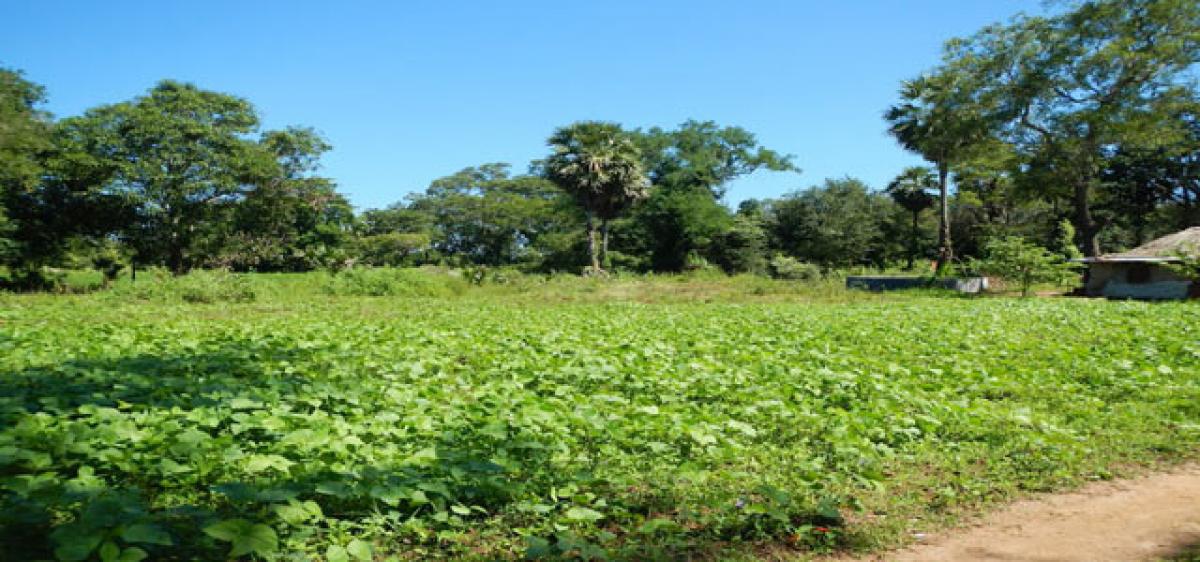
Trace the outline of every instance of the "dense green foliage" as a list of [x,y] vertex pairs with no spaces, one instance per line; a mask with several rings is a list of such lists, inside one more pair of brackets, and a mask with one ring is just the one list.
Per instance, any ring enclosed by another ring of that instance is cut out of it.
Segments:
[[[251,280],[261,298],[250,304],[190,304],[107,295],[0,297],[0,557],[121,560],[289,555],[343,560],[395,554],[411,558],[504,558],[572,551],[585,557],[648,558],[755,545],[817,550],[899,532],[909,516],[931,517],[1024,490],[1047,489],[1173,454],[1191,454],[1200,443],[1200,311],[1191,305],[957,298],[845,293],[846,303],[782,303],[747,292],[735,302],[695,304],[703,280],[659,284],[682,302],[647,304],[612,299],[636,289],[638,281],[572,280],[575,289],[612,291],[600,301],[564,302],[556,286],[471,288],[450,299],[323,296],[323,273]],[[889,519],[858,517],[858,505]]]
[[[45,91],[18,71],[0,68],[0,288],[89,293],[69,296],[0,294],[0,558],[121,561],[240,558],[325,560],[578,558],[657,559],[869,548],[898,542],[916,519],[932,524],[1023,491],[1051,489],[1200,453],[1200,311],[1193,305],[960,297],[928,289],[885,295],[846,291],[842,275],[859,269],[923,271],[926,258],[998,275],[1028,294],[1037,283],[1072,283],[1068,258],[1131,246],[1200,221],[1200,107],[1194,75],[1200,56],[1200,4],[1193,0],[1090,0],[1055,5],[1061,12],[1015,19],[948,42],[940,65],[904,84],[884,123],[895,140],[933,165],[905,169],[882,190],[852,177],[819,180],[775,198],[726,204],[729,183],[758,172],[798,173],[793,157],[768,148],[746,129],[690,119],[668,130],[585,120],[551,132],[546,155],[519,172],[503,162],[468,166],[382,208],[357,212],[319,168],[331,145],[311,127],[262,130],[257,109],[246,99],[167,79],[134,98],[57,119],[40,110]],[[1191,256],[1173,267],[1196,278],[1200,268]]]
[[[1153,182],[1133,182],[1126,174],[1129,163],[1118,156],[1145,155],[1163,164],[1156,176],[1182,178],[1172,173],[1173,162],[1195,152],[1195,144],[1179,152],[1192,136],[1197,103],[1194,72],[1200,53],[1200,5],[1193,0],[1095,0],[1070,4],[1063,13],[1037,17],[1020,15],[1008,23],[988,26],[970,37],[948,41],[941,66],[907,84],[902,94],[905,101],[888,113],[900,142],[934,162],[943,175],[1010,151],[1017,157],[1003,174],[1015,176],[1040,198],[1069,205],[1081,250],[1090,257],[1102,253],[1102,234],[1118,217],[1096,213],[1097,201],[1129,219],[1190,196],[1195,187],[1169,188],[1169,194]],[[1127,176],[1115,186],[1103,179],[1114,176]],[[1137,219],[1130,221],[1135,230],[1146,225]]]
[[166,79],[132,100],[100,106],[56,121],[39,109],[44,90],[15,70],[0,69],[0,284],[17,289],[55,288],[52,268],[92,267],[109,271],[109,281],[128,268],[163,266],[178,274],[197,267],[266,272],[340,269],[350,266],[514,266],[526,272],[637,271],[674,272],[714,268],[730,273],[766,273],[777,254],[825,269],[864,265],[922,270],[925,259],[936,258],[938,270],[981,256],[990,240],[1016,236],[1045,247],[1058,246],[1061,220],[1070,219],[1076,234],[1073,244],[1088,255],[1125,248],[1200,222],[1199,114],[1194,71],[1200,54],[1200,9],[1193,0],[1093,0],[1067,4],[1043,16],[1022,16],[947,42],[939,65],[901,85],[898,101],[885,111],[885,127],[901,146],[927,159],[933,167],[906,169],[883,189],[848,178],[827,179],[774,199],[744,201],[735,213],[723,200],[730,182],[761,171],[798,173],[792,157],[763,146],[750,130],[690,119],[673,128],[624,128],[621,124],[585,121],[558,128],[547,139],[549,154],[530,163],[526,173],[512,173],[508,164],[487,162],[438,179],[387,208],[354,212],[333,181],[318,175],[321,155],[333,148],[309,127],[260,131],[258,111],[244,98]]
[[984,248],[984,257],[971,264],[973,268],[984,274],[1011,281],[1019,287],[1022,296],[1029,296],[1031,288],[1036,284],[1043,283],[1059,285],[1067,283],[1078,274],[1079,264],[1069,262],[1065,260],[1066,256],[1053,254],[1042,247],[1030,243],[1018,237],[1009,237],[992,239]]

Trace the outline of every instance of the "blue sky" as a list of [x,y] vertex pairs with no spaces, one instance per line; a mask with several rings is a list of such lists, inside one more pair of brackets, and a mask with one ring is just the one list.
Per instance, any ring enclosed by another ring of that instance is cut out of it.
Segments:
[[266,127],[309,125],[322,132],[336,148],[326,157],[324,170],[358,208],[382,207],[463,167],[494,161],[511,162],[517,171],[545,153],[544,140],[555,127],[582,119],[613,120],[630,127],[672,126],[690,118],[746,127],[770,148],[795,155],[803,174],[759,173],[732,183],[726,201],[775,196],[834,177],[852,175],[880,188],[904,166],[920,162],[886,137],[880,114],[894,99],[900,81],[936,64],[943,41],[1022,11],[1039,12],[1041,0],[686,1],[290,2],[244,1],[65,2],[49,0],[5,0],[5,32],[0,35],[0,65],[18,68],[49,90],[47,109],[60,117],[139,95],[162,78],[174,78],[245,97],[257,105]]

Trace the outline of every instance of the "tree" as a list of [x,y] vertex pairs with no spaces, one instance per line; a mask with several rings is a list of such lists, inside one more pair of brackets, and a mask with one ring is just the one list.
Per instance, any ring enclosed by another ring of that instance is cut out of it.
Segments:
[[733,217],[729,227],[715,236],[711,252],[713,261],[728,273],[764,273],[767,269],[767,235],[762,214],[744,206]]
[[1132,245],[1138,246],[1149,240],[1183,228],[1200,225],[1200,215],[1197,211],[1197,205],[1200,201],[1200,122],[1196,118],[1194,107],[1174,117],[1187,134],[1176,141],[1155,147],[1121,145],[1113,151],[1101,173],[1101,188],[1096,207],[1110,219],[1113,225],[1132,234]]
[[0,67],[0,264],[11,263],[21,252],[20,244],[13,236],[18,226],[12,219],[10,210],[19,206],[18,200],[35,189],[42,171],[41,155],[50,148],[49,136],[50,124],[48,115],[36,108],[44,99],[44,88],[25,79],[21,72]]
[[367,236],[391,233],[431,233],[433,229],[433,217],[428,213],[422,210],[409,208],[405,202],[399,202],[382,209],[368,209],[359,215],[358,229],[360,235]]
[[648,199],[636,210],[634,227],[640,236],[639,245],[648,251],[651,269],[657,271],[681,271],[687,266],[689,256],[702,257],[710,252],[715,241],[733,225],[729,210],[717,201],[708,190],[698,187],[689,188],[679,187],[656,187]]
[[920,251],[920,216],[923,211],[930,208],[934,205],[934,200],[928,191],[938,187],[938,178],[930,169],[923,167],[908,167],[886,187],[887,194],[900,206],[912,215],[910,242],[907,267],[912,270],[916,257]]
[[287,129],[263,132],[257,144],[273,161],[266,174],[255,179],[227,208],[228,213],[214,217],[215,224],[204,230],[212,233],[211,247],[205,250],[207,264],[238,270],[273,271],[302,271],[322,266],[338,247],[342,246],[353,221],[353,211],[348,201],[339,193],[331,180],[315,175],[320,167],[320,157],[332,147],[311,128],[292,127]]
[[[648,184],[643,168],[640,151],[618,124],[591,121],[578,123],[558,129],[547,141],[553,152],[542,164],[546,177],[574,198],[585,212],[587,233],[592,272],[601,272],[601,259],[607,260],[609,222],[618,216],[635,202],[646,197]],[[597,217],[601,222],[603,240],[599,257],[597,251],[595,221]]]
[[984,258],[974,263],[973,268],[983,273],[1016,282],[1020,287],[1023,298],[1029,296],[1031,287],[1037,283],[1053,283],[1060,284],[1068,282],[1073,278],[1078,268],[1078,264],[1066,261],[1063,257],[1015,236],[1004,236],[989,241],[984,248]]
[[969,78],[965,74],[944,71],[938,74],[926,75],[904,83],[900,91],[902,102],[885,111],[885,119],[889,124],[889,131],[904,148],[917,153],[936,166],[939,200],[939,218],[937,272],[941,274],[954,258],[951,228],[949,176],[953,166],[965,158],[972,146],[978,143],[984,134],[983,120],[965,92],[970,90]]
[[[464,169],[454,174],[434,180],[423,194],[412,196],[405,210],[424,217],[433,246],[443,255],[459,257],[469,263],[492,266],[537,261],[534,247],[543,235],[556,230],[572,228],[578,224],[573,215],[561,211],[563,195],[549,180],[533,175],[510,175],[508,164],[491,163]],[[406,217],[396,216],[392,220],[411,220],[418,215]]]
[[938,77],[972,76],[971,99],[986,110],[991,130],[1027,154],[1051,165],[1049,175],[1069,188],[1075,224],[1083,252],[1090,257],[1101,254],[1099,236],[1106,223],[1093,215],[1093,203],[1107,155],[1115,145],[1127,144],[1154,147],[1179,137],[1182,132],[1170,116],[1174,109],[1192,97],[1189,76],[1200,55],[1200,4],[1192,0],[1092,0],[1076,4],[1069,12],[1053,17],[1018,17],[1011,24],[990,26],[968,39],[950,41]]
[[709,191],[714,199],[722,199],[728,182],[761,169],[785,172],[798,172],[790,155],[783,155],[761,146],[753,134],[741,127],[721,127],[714,122],[687,120],[674,130],[666,130],[656,127],[643,131],[635,131],[633,136],[642,153],[648,178],[654,186],[670,188],[702,188]]
[[732,219],[730,212],[720,201],[730,181],[759,170],[798,171],[790,157],[761,146],[753,134],[740,127],[722,127],[711,121],[702,122],[689,120],[672,130],[657,128],[634,131],[633,136],[641,151],[652,187],[650,198],[634,212],[629,229],[639,234],[627,247],[631,252],[648,256],[650,269],[661,271],[680,271],[685,265],[690,254],[713,260],[732,271],[761,261],[753,258],[743,263],[730,254],[740,244],[750,243],[757,236],[743,223]]
[[780,198],[772,203],[768,226],[774,247],[802,261],[831,267],[865,264],[881,264],[889,257],[882,225],[887,222],[889,212],[895,207],[888,197],[871,191],[862,181],[852,178],[826,179],[825,184]]
[[225,94],[203,90],[186,83],[162,81],[143,96],[127,102],[91,109],[73,123],[92,136],[86,147],[89,157],[114,169],[105,191],[128,198],[136,220],[121,232],[135,250],[137,262],[164,263],[178,275],[201,261],[197,245],[216,217],[264,176],[269,176],[276,161],[249,136],[259,124],[254,108],[245,100]]

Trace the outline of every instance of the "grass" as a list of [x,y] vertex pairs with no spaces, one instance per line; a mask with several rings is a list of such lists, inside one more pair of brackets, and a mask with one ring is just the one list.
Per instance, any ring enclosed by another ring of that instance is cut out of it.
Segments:
[[833,550],[866,551],[885,547],[1014,495],[1065,487],[1195,455],[1200,444],[1200,309],[1192,303],[1145,304],[1068,299],[959,298],[937,293],[874,294],[841,290],[836,281],[806,284],[708,276],[637,277],[606,281],[559,277],[518,279],[477,287],[428,271],[419,288],[441,279],[455,288],[389,292],[406,296],[362,297],[331,293],[327,274],[264,276],[204,281],[252,288],[253,301],[187,302],[176,287],[79,295],[0,295],[0,559],[215,558],[231,554],[264,558],[482,559],[571,556],[625,559],[750,556],[797,557]]

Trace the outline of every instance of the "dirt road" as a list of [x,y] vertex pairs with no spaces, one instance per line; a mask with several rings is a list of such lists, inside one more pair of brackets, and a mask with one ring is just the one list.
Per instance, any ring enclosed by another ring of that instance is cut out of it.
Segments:
[[1123,562],[1155,560],[1174,555],[1190,545],[1200,544],[1200,465],[1190,465],[1167,472],[1130,480],[1094,483],[1076,492],[1045,496],[1016,503],[982,519],[975,526],[928,537],[919,544],[904,550],[881,554],[869,559],[903,562],[987,562],[1000,561],[1063,562]]

